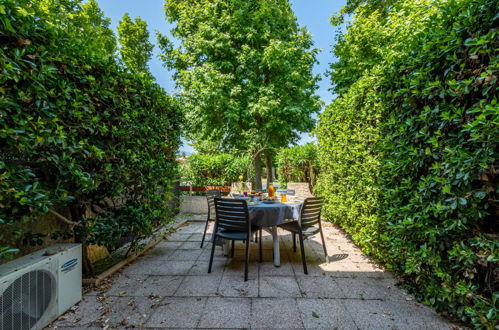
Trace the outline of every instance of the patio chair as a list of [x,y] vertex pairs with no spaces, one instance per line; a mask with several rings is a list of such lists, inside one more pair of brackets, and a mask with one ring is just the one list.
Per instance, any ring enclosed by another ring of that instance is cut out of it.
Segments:
[[[214,241],[218,238],[220,238],[232,241],[232,257],[234,254],[234,241],[239,240],[244,241],[246,245],[245,256],[244,281],[247,281],[248,277],[249,253],[250,238],[255,232],[259,232],[260,237],[259,244],[259,261],[262,262],[262,231],[261,227],[252,226],[249,217],[248,209],[246,201],[242,200],[215,198],[215,202],[216,218],[214,232],[213,231]],[[211,273],[212,266],[215,249],[215,243],[212,247],[209,263],[208,273]]]
[[[208,206],[208,212],[206,222],[202,239],[200,248],[203,248],[203,246],[208,226],[210,221],[214,221],[215,220],[211,218],[212,210],[214,213],[215,209],[215,204],[214,199],[218,197],[218,198],[222,196],[219,190],[208,190],[206,191],[206,195]],[[213,239],[212,242],[214,242]]]
[[283,224],[279,225],[279,227],[292,233],[293,241],[293,249],[296,253],[296,235],[298,235],[300,243],[301,257],[303,265],[304,273],[308,275],[304,246],[304,239],[314,235],[320,232],[324,252],[327,260],[328,256],[320,218],[322,206],[324,201],[324,197],[312,197],[310,198],[306,198],[302,207],[299,219],[294,221],[287,222]]

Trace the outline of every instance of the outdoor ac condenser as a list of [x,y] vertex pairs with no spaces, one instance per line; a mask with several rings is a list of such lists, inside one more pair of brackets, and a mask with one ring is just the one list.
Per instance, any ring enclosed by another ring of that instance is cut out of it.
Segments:
[[22,330],[41,329],[51,322],[73,305],[81,300],[82,269],[81,262],[82,249],[80,244],[58,244],[7,263],[0,266],[0,330]]

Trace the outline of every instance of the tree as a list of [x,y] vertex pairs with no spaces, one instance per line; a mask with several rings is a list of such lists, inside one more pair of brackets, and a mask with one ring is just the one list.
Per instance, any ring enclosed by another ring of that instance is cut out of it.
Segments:
[[243,150],[253,155],[256,172],[256,188],[261,188],[260,167],[260,156],[264,151],[285,146],[298,140],[298,133],[310,131],[315,123],[312,115],[320,110],[321,102],[315,94],[319,77],[311,72],[316,60],[317,49],[312,48],[313,44],[310,34],[304,28],[300,28],[287,0],[265,1],[259,0],[204,1],[200,0],[166,1],[165,10],[168,20],[176,25],[170,33],[181,42],[177,48],[166,36],[159,34],[159,43],[162,50],[161,56],[167,66],[175,72],[174,76],[180,90],[179,98],[186,115],[186,136],[196,144],[214,140],[225,150]]
[[[75,240],[84,244],[98,244],[114,250],[124,242],[123,237],[132,238],[130,247],[139,247],[139,241],[166,220],[173,208],[165,202],[170,199],[169,184],[178,174],[175,158],[179,143],[180,113],[173,99],[151,79],[127,71],[116,58],[114,34],[108,28],[108,21],[93,0],[84,4],[79,0],[41,0],[33,1],[3,0],[1,5],[0,32],[3,39],[0,55],[2,71],[0,79],[0,188],[0,259],[16,251],[8,246],[24,248],[25,244],[42,244],[42,238],[47,240],[74,236]],[[62,232],[36,232],[36,223],[41,222],[46,215],[61,220]],[[91,271],[91,266],[83,248],[83,266],[86,271]]]
[[133,22],[128,13],[125,13],[118,26],[118,39],[120,46],[120,50],[122,58],[129,70],[135,73],[149,73],[148,63],[152,56],[153,45],[149,40],[149,33],[147,29],[147,23],[138,16]]

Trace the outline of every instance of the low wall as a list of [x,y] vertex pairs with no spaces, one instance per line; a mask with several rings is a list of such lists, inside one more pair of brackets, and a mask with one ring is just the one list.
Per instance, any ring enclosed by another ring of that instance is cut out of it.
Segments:
[[295,190],[295,194],[297,197],[304,198],[313,197],[315,196],[311,193],[309,183],[305,182],[289,182],[287,185],[287,189],[294,190]]
[[193,213],[198,214],[200,213],[207,214],[208,210],[207,200],[205,196],[181,196],[180,212],[185,213]]

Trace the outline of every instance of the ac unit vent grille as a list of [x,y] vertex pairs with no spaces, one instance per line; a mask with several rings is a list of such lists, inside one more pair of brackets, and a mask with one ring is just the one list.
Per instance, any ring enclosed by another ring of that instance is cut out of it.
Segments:
[[53,275],[47,271],[41,270],[36,270],[24,274],[9,285],[3,293],[0,292],[0,329],[30,330],[41,318],[49,307],[55,297],[55,279]]

